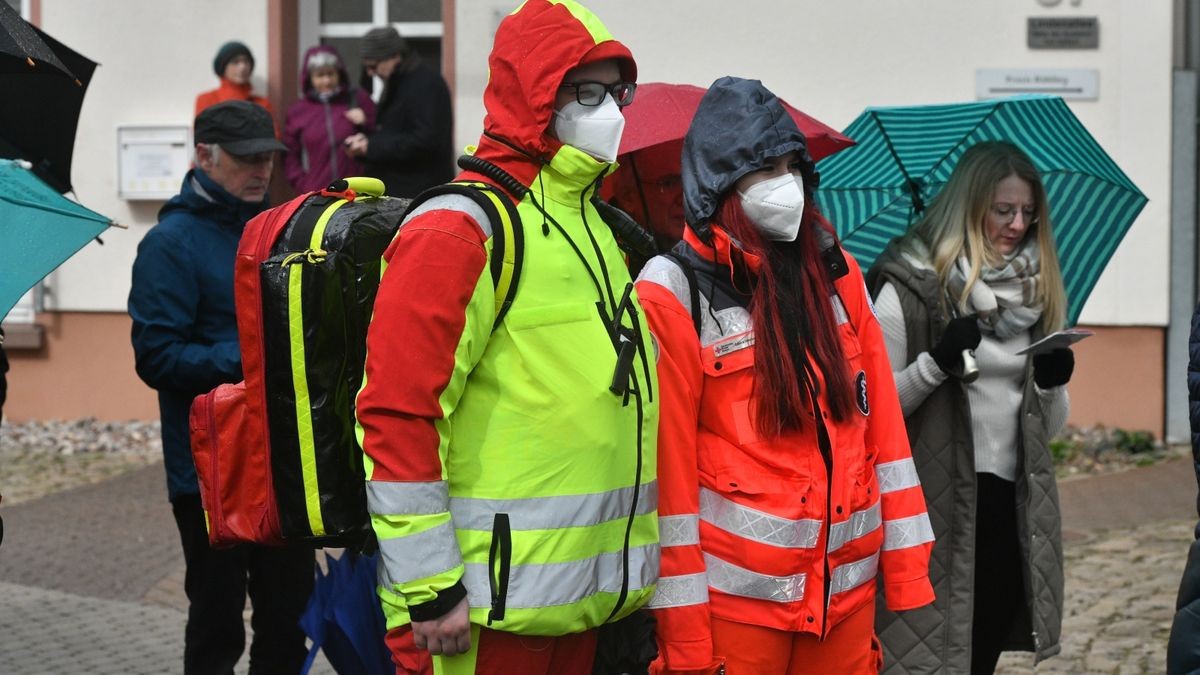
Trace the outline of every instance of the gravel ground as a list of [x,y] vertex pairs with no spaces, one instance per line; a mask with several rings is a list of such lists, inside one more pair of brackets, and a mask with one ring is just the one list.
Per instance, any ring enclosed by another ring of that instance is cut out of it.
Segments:
[[44,421],[0,425],[0,492],[6,507],[68,488],[102,481],[124,472],[161,461],[162,455],[159,422],[103,422],[88,418],[68,421]]

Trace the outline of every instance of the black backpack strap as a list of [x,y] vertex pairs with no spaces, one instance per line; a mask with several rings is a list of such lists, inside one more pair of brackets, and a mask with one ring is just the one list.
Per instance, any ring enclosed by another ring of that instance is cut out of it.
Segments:
[[492,235],[492,247],[490,255],[489,268],[496,294],[495,317],[492,330],[498,327],[515,299],[524,257],[524,233],[517,207],[504,192],[489,184],[481,182],[454,182],[432,187],[423,192],[411,202],[404,215],[405,220],[422,204],[432,198],[445,195],[455,195],[468,198],[482,210],[488,219]]
[[690,301],[691,306],[690,309],[694,327],[698,337],[701,333],[701,316],[700,293],[695,270],[685,258],[673,252],[668,252],[662,255],[664,255],[672,260],[684,273],[688,281]]

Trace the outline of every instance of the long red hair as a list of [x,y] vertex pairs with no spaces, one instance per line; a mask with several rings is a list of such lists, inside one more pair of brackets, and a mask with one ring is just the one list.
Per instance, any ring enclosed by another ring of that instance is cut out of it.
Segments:
[[759,403],[754,409],[759,433],[767,437],[800,429],[813,406],[808,392],[819,393],[823,379],[830,411],[836,421],[846,419],[854,405],[851,378],[842,349],[831,301],[834,289],[821,257],[815,228],[832,229],[807,198],[799,235],[794,242],[775,242],[764,239],[758,227],[746,216],[736,192],[730,192],[718,210],[717,221],[745,252],[761,259],[757,274],[744,270],[753,280],[749,309],[755,332],[755,390]]

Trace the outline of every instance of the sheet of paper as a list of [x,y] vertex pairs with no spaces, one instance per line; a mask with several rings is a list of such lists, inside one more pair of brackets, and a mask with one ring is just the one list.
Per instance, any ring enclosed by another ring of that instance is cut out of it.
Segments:
[[1017,355],[1030,354],[1037,354],[1051,351],[1055,349],[1067,347],[1088,337],[1094,335],[1093,331],[1080,328],[1072,328],[1056,332],[1047,336],[1023,349],[1016,352]]

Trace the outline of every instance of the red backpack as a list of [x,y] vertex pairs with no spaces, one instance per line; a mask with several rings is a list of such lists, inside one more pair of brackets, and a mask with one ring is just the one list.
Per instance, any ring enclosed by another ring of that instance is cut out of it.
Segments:
[[382,197],[383,184],[375,179],[349,178],[319,192],[306,194],[255,217],[246,225],[238,249],[234,276],[236,309],[244,382],[222,385],[194,400],[190,413],[191,444],[212,546],[223,546],[246,542],[268,544],[301,541],[317,546],[362,547],[371,537],[362,453],[355,436],[354,401],[361,383],[365,351],[365,337],[380,277],[381,257],[409,210],[435,196],[453,194],[471,198],[494,224],[491,272],[498,292],[496,324],[501,320],[516,291],[523,250],[519,218],[511,200],[494,187],[481,183],[441,185],[412,200]]
[[[332,469],[312,459],[312,439],[353,437],[353,408],[333,418],[312,419],[319,410],[306,399],[310,388],[339,388],[343,402],[357,393],[354,377],[361,377],[362,363],[344,365],[350,376],[309,382],[302,353],[315,348],[305,340],[321,338],[321,349],[329,349],[327,332],[344,335],[342,323],[349,318],[321,316],[327,301],[322,292],[365,294],[350,301],[367,305],[347,309],[368,316],[379,276],[379,258],[399,227],[408,200],[382,197],[382,183],[372,178],[340,181],[327,190],[306,194],[256,216],[247,224],[239,244],[234,273],[235,302],[244,381],[221,386],[193,400],[189,423],[193,453],[212,546],[224,546],[244,542],[275,544],[301,538],[317,544],[346,545],[368,536],[363,521],[365,494],[361,462],[354,463],[346,447],[324,443],[325,459],[334,454],[340,459]],[[316,514],[307,513],[304,504],[314,501],[303,494],[306,488],[316,488],[315,472],[320,469],[322,477]],[[299,511],[288,506],[281,519],[279,490],[301,493]],[[362,259],[361,283],[346,282],[346,258]],[[275,386],[283,378],[290,386],[297,356],[302,394],[298,405],[292,388]],[[294,419],[303,411],[309,426],[298,444]],[[289,430],[293,446],[306,442],[307,464],[287,444]],[[290,410],[293,423],[289,428],[279,410]],[[338,514],[351,512],[350,524]],[[297,326],[299,335],[287,335]]]

